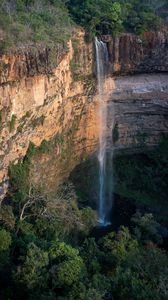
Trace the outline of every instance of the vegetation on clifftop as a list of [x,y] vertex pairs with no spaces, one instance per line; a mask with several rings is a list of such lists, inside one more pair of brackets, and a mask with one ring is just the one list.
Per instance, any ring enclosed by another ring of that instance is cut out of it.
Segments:
[[118,1],[110,0],[63,0],[65,1],[57,0],[0,0],[0,50],[1,52],[10,47],[42,42],[48,45],[67,41],[70,35],[72,27],[75,23],[85,28],[90,37],[92,37],[96,34],[118,34],[124,31],[128,31],[140,34],[147,30],[157,29],[161,24],[161,19],[158,15],[159,8],[166,3],[166,0],[154,1],[156,0],[116,0]]
[[133,33],[140,34],[144,32],[144,31],[156,29],[161,25],[161,20],[158,14],[158,8],[162,6],[167,1],[165,0],[158,1],[152,0],[141,0],[143,1],[135,0],[101,0],[97,1],[89,0],[68,0],[68,7],[75,22],[86,28],[87,32],[92,35],[99,34],[117,34],[124,31],[135,32]]
[[29,44],[42,42],[48,45],[58,43],[66,42],[70,35],[72,27],[72,21],[69,16],[68,11],[64,4],[61,0],[18,0],[15,1],[11,0],[0,0],[0,52],[4,51],[6,48],[16,46],[21,46],[24,44]]

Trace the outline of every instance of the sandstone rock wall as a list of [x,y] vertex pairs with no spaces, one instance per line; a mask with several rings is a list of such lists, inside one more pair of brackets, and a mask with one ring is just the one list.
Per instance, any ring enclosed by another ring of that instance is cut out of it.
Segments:
[[[96,137],[96,133],[95,122],[93,117],[95,104],[91,101],[93,93],[93,85],[94,79],[91,77],[92,73],[92,45],[84,44],[84,31],[78,30],[66,46],[66,51],[59,52],[55,52],[55,56],[56,68],[47,50],[36,53],[31,52],[3,55],[0,60],[1,67],[0,79],[1,77],[0,92],[0,181],[3,182],[6,190],[6,179],[10,162],[16,162],[25,156],[30,141],[39,146],[44,139],[48,141],[54,137],[59,135],[59,140],[54,149],[52,156],[42,155],[41,162],[53,159],[53,155],[56,159],[63,161],[62,147],[61,143],[64,143],[64,153],[67,138],[71,138],[71,152],[76,154],[75,160],[81,156],[85,148],[88,153],[92,152]],[[73,60],[77,60],[80,65],[78,69],[79,74],[84,72],[85,80],[74,80],[74,70],[72,64]],[[49,169],[45,168],[46,178],[52,174],[51,165],[55,164],[51,162]],[[34,180],[38,181],[38,176],[37,168],[34,161]],[[54,175],[54,181],[59,176],[60,168]],[[67,172],[70,167],[75,161],[66,166]],[[78,52],[76,52],[74,43],[77,43],[78,48]],[[64,176],[66,172],[64,164]],[[0,191],[3,194],[3,187]],[[39,176],[42,177],[42,172]]]

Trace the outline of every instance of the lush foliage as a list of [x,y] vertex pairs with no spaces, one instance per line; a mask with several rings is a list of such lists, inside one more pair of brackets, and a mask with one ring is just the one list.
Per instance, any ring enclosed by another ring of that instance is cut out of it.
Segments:
[[33,299],[78,299],[82,300],[94,298],[98,300],[105,299],[111,299],[112,296],[117,299],[143,299],[166,300],[168,295],[167,289],[168,279],[168,258],[165,252],[160,250],[157,246],[153,244],[149,236],[148,242],[144,245],[141,241],[136,239],[127,228],[121,227],[118,233],[111,232],[96,243],[94,238],[88,238],[82,241],[76,246],[71,245],[57,239],[52,240],[50,239],[46,240],[45,236],[39,236],[33,227],[28,226],[26,232],[19,230],[10,232],[1,228],[0,235],[1,248],[0,251],[0,266],[1,290],[0,295],[1,299]]
[[159,5],[156,1],[136,0],[119,0],[115,1],[111,0],[101,0],[97,1],[89,0],[68,0],[68,6],[70,11],[75,21],[86,28],[88,32],[92,34],[105,33],[116,34],[124,30],[134,32],[140,34],[147,30],[156,29],[160,25],[161,19],[157,15],[157,8],[162,5],[166,1],[161,1]]
[[148,247],[146,248],[139,244],[138,244],[137,240],[133,238],[127,228],[122,227],[117,235],[111,234],[103,239],[103,244],[108,261],[108,273],[115,272],[115,275],[112,275],[113,279],[113,285],[114,291],[113,295],[118,299],[142,299],[146,300],[151,299],[166,299],[167,296],[166,287],[167,284],[165,280],[167,275],[167,267],[165,268],[167,264],[167,256],[152,244],[148,244]]
[[114,35],[124,31],[130,31],[140,34],[147,30],[156,29],[160,26],[161,20],[157,15],[158,8],[164,4],[166,0],[159,1],[151,0],[115,0],[63,0],[65,1],[57,0],[0,0],[0,38],[1,42],[0,49],[1,52],[8,47],[16,46],[20,46],[24,43],[29,44],[40,43],[42,42],[48,45],[65,42],[70,35],[72,27],[73,21],[78,24],[84,27],[92,38],[95,34],[109,33]]
[[105,299],[138,300],[166,300],[168,296],[167,286],[168,282],[168,258],[166,252],[159,247],[163,242],[161,234],[161,225],[153,219],[152,213],[143,215],[136,213],[132,218],[131,231],[122,225],[117,232],[111,232],[97,241],[90,234],[97,221],[93,209],[78,207],[79,197],[77,197],[73,185],[68,182],[59,187],[55,196],[51,198],[40,191],[35,190],[31,183],[30,172],[31,159],[37,149],[31,144],[24,160],[15,165],[11,165],[9,174],[11,183],[10,192],[7,198],[2,203],[0,214],[0,299],[27,299],[33,300],[37,299],[80,300]]
[[122,28],[121,11],[121,7],[120,3],[108,0],[92,1],[93,0],[87,1],[82,1],[74,0],[70,1],[69,2],[69,7],[70,11],[76,22],[85,27],[90,32],[94,34],[98,31],[102,32],[106,32],[109,30],[116,32],[120,31]]

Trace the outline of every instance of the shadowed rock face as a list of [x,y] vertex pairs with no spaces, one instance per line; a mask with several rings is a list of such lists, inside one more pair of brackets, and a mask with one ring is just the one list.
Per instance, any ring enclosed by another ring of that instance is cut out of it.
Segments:
[[110,64],[109,69],[110,74],[116,75],[120,74],[141,73],[164,72],[168,72],[168,30],[165,29],[161,32],[145,32],[141,37],[131,34],[123,34],[119,37],[112,38],[111,36],[103,36],[102,39],[107,42],[108,46]]
[[[168,74],[143,74],[139,75],[118,77],[113,80],[113,87],[108,99],[108,132],[107,134],[110,142],[112,131],[112,119],[114,114],[114,127],[117,131],[117,139],[114,144],[115,150],[134,151],[139,150],[145,146],[151,147],[156,146],[161,139],[163,134],[168,133]],[[108,79],[110,82],[112,79]]]

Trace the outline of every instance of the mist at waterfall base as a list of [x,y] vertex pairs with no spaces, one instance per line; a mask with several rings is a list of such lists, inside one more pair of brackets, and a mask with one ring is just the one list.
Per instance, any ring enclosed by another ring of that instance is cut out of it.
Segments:
[[113,198],[112,187],[113,182],[112,173],[112,151],[107,152],[107,135],[106,137],[107,131],[107,97],[104,86],[106,76],[107,72],[108,60],[108,54],[107,45],[96,37],[95,39],[96,61],[97,76],[98,88],[98,95],[99,103],[98,107],[99,131],[99,146],[97,158],[98,158],[99,169],[98,192],[98,201],[97,205],[98,217],[98,222],[100,226],[107,226],[111,224],[111,214]]

